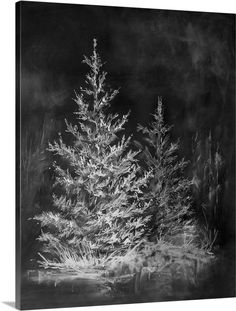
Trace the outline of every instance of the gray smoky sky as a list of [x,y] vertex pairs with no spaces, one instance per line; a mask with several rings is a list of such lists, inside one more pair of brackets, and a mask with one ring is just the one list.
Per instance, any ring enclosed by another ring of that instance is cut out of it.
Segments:
[[87,68],[81,62],[84,55],[91,55],[93,37],[98,38],[98,48],[103,59],[106,63],[105,69],[108,73],[108,84],[114,88],[120,87],[120,93],[114,101],[113,109],[122,113],[131,110],[130,120],[127,126],[127,132],[135,132],[137,123],[147,123],[156,105],[158,95],[163,97],[166,121],[174,126],[173,136],[181,136],[187,153],[192,135],[197,131],[207,132],[211,129],[218,140],[225,146],[233,145],[234,119],[234,94],[235,22],[234,15],[226,14],[185,12],[76,5],[71,5],[22,2],[22,59],[22,116],[25,127],[30,118],[44,118],[45,113],[54,118],[63,120],[65,116],[70,116],[75,108],[72,98],[74,89],[78,90],[83,83]]

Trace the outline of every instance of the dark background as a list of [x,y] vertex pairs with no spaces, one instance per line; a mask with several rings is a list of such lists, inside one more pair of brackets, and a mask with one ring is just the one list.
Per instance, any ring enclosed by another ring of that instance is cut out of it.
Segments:
[[[165,110],[165,121],[174,126],[172,132],[173,139],[180,137],[181,155],[191,162],[192,156],[191,141],[197,131],[205,138],[211,130],[214,141],[219,142],[226,168],[224,196],[222,200],[224,207],[224,221],[222,229],[223,244],[234,238],[235,222],[234,205],[235,109],[235,16],[230,14],[203,13],[93,6],[22,2],[18,8],[19,21],[17,35],[21,43],[17,61],[21,66],[19,71],[21,84],[21,98],[18,116],[21,141],[19,152],[21,156],[21,187],[22,251],[23,264],[29,265],[28,261],[33,257],[38,247],[35,241],[41,229],[28,219],[43,210],[50,208],[53,177],[50,166],[52,160],[46,151],[47,143],[57,137],[58,132],[63,132],[65,128],[64,118],[72,119],[76,106],[72,99],[75,91],[84,83],[84,77],[88,69],[82,62],[83,55],[92,55],[92,38],[97,38],[99,51],[103,60],[106,61],[105,69],[108,73],[108,84],[114,88],[120,87],[120,93],[113,102],[113,110],[122,113],[131,112],[127,129],[127,134],[133,133],[136,140],[140,139],[135,130],[138,123],[148,124],[156,106],[158,96],[162,96]],[[191,178],[191,165],[187,172]]]

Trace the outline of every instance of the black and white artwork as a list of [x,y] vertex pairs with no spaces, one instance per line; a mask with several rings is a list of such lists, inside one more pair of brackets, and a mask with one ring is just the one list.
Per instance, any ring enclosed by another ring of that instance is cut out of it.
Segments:
[[23,1],[16,4],[17,40],[17,100],[16,104],[17,150],[17,204],[16,208],[17,228],[17,261],[16,300],[18,309],[26,309],[83,306],[231,297],[235,296],[235,99],[235,15],[228,14],[66,4],[44,3]]

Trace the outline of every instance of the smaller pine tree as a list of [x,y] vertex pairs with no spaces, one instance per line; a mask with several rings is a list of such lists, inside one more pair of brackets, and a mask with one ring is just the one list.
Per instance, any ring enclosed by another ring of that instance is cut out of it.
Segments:
[[138,125],[138,130],[144,134],[143,157],[148,169],[153,171],[153,177],[149,180],[149,184],[145,199],[150,202],[151,206],[149,211],[151,215],[150,227],[149,232],[150,237],[163,238],[172,241],[184,232],[183,228],[191,228],[190,223],[187,219],[189,219],[191,198],[190,197],[190,188],[191,182],[184,177],[184,172],[187,162],[183,159],[178,158],[179,142],[171,142],[170,137],[170,127],[164,124],[163,109],[162,99],[159,96],[157,108],[153,116],[154,120],[149,127]]

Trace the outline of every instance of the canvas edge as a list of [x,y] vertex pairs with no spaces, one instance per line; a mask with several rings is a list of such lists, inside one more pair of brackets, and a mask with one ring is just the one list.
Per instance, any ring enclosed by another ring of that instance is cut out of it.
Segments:
[[15,2],[15,42],[16,46],[15,63],[15,86],[16,90],[15,107],[15,136],[16,140],[15,145],[15,154],[16,178],[15,215],[16,216],[15,220],[16,224],[15,249],[16,252],[15,255],[15,306],[17,309],[21,309],[21,214],[20,190],[21,186],[20,184],[21,180],[20,175],[20,126],[21,120],[20,116],[21,98],[21,94],[20,90],[21,84],[20,77],[21,79],[21,2]]

